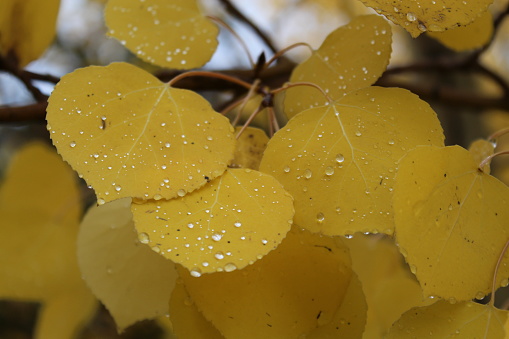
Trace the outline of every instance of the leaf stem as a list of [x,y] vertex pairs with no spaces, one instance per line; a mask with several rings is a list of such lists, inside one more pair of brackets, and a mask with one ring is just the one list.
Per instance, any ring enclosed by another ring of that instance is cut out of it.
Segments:
[[494,157],[501,155],[509,154],[509,150],[507,151],[503,151],[495,153],[487,157],[480,163],[478,167],[479,171],[483,172],[482,168],[483,169],[487,164],[489,164]]
[[238,133],[236,137],[237,140],[245,130],[251,123],[256,116],[257,114],[261,112],[263,108],[261,104],[249,117],[242,127]]
[[205,77],[216,78],[231,82],[241,86],[249,90],[251,89],[252,85],[249,83],[229,75],[207,71],[192,71],[188,72],[182,73],[176,76],[168,82],[168,86],[173,86],[176,82],[180,80],[188,77],[197,76]]
[[264,66],[264,69],[268,67],[276,60],[282,56],[287,52],[297,47],[304,46],[306,46],[312,52],[314,51],[312,47],[312,46],[307,43],[303,42],[299,42],[291,45],[281,50],[276,53],[268,60]]
[[327,100],[329,103],[333,103],[334,101],[321,87],[313,83],[309,82],[296,82],[292,83],[287,83],[281,87],[277,89],[271,91],[272,94],[276,94],[286,90],[293,87],[304,86],[314,87],[315,88],[320,91]]
[[488,141],[493,143],[495,146],[496,148],[497,140],[497,139],[506,134],[509,133],[509,127],[507,128],[505,128],[494,133],[488,137]]
[[239,42],[243,49],[249,60],[251,67],[254,67],[255,64],[253,59],[245,42],[233,29],[233,28],[229,26],[226,22],[219,18],[214,16],[207,16],[207,18],[213,21],[222,26],[232,34]]

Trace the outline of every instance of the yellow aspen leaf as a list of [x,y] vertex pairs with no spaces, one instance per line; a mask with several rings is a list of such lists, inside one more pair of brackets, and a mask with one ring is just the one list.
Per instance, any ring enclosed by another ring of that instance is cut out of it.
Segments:
[[173,332],[178,338],[207,339],[220,339],[224,338],[221,334],[199,311],[187,292],[183,283],[179,281],[176,285],[171,297],[169,306],[170,320],[173,324]]
[[50,97],[47,112],[48,127],[53,142],[64,159],[95,189],[99,204],[124,197],[136,197],[146,199],[174,198],[183,193],[193,191],[223,173],[232,157],[235,146],[233,128],[227,119],[214,111],[206,100],[194,92],[169,87],[150,74],[128,63],[114,63],[105,67],[94,66],[77,70],[63,77]]
[[[264,151],[269,140],[265,132],[261,129],[253,127],[247,127],[237,140],[236,146],[234,154],[234,158],[232,161],[231,167],[246,168],[257,170],[259,169],[259,165]],[[235,136],[239,133],[242,127],[237,127],[235,130]]]
[[[348,93],[372,85],[385,70],[389,62],[391,51],[391,28],[387,21],[377,15],[368,15],[354,18],[349,24],[341,27],[331,33],[325,40],[318,50],[314,51],[311,57],[296,67],[291,75],[290,82],[310,82],[319,86],[333,99],[339,99]],[[291,87],[286,91],[284,105],[286,114],[289,118],[306,109],[326,104],[326,98],[317,89],[306,86]]]
[[352,275],[342,303],[334,315],[333,320],[324,325],[317,327],[304,337],[307,339],[326,339],[349,338],[362,338],[366,323],[367,309],[366,299],[363,292],[363,287],[359,279],[356,274],[352,272]]
[[333,320],[336,311],[344,300],[351,279],[350,260],[347,248],[339,238],[332,238],[293,229],[278,247],[260,260],[240,270],[210,274],[195,278],[184,268],[177,269],[190,296],[203,315],[227,338],[297,338],[317,327],[328,323]]
[[32,0],[2,0],[0,3],[0,54],[6,56],[12,53],[17,59],[21,67],[25,66],[30,62],[39,58],[48,47],[55,37],[55,33],[56,21],[60,5],[60,0],[50,0],[46,1]]
[[366,327],[362,338],[382,338],[388,331],[393,323],[400,318],[403,313],[413,307],[431,304],[432,300],[428,298],[424,298],[419,284],[411,273],[393,240],[389,238],[371,235],[356,234],[346,242],[351,252],[353,270],[357,273],[361,281],[366,298],[368,311]]
[[219,28],[201,13],[196,0],[109,0],[105,9],[105,20],[109,30],[108,34],[117,39],[132,52],[143,60],[162,67],[178,69],[188,69],[200,67],[209,61],[217,47],[217,36],[219,32]]
[[82,280],[78,267],[76,256],[76,240],[81,208],[81,202],[75,174],[50,147],[41,142],[33,142],[21,148],[11,161],[0,190],[0,230],[4,236],[0,238],[0,298],[41,302],[42,306],[36,326],[35,339],[66,339],[74,337],[82,325],[90,319],[96,307],[96,300]]
[[396,24],[402,27],[410,33],[414,38],[425,32],[439,32],[460,26],[465,26],[473,21],[486,10],[493,0],[425,0],[403,1],[371,0],[361,0],[365,5],[374,9]]
[[452,304],[443,300],[428,306],[422,307],[414,308],[406,312],[398,321],[393,324],[389,333],[385,338],[389,339],[412,338],[449,338],[453,337],[464,338],[478,338],[501,339],[506,338],[505,334],[504,325],[507,320],[507,311],[497,309],[490,305],[483,305],[469,301]]
[[177,278],[174,263],[153,252],[150,248],[138,241],[130,208],[131,198],[123,198],[97,207],[93,207],[87,212],[81,225],[78,240],[78,258],[81,271],[85,280],[96,296],[100,299],[110,312],[114,319],[119,330],[124,329],[137,321],[167,314],[169,300]]
[[269,142],[259,169],[276,177],[294,198],[296,212],[294,223],[313,232],[320,232],[327,235],[341,235],[352,234],[359,231],[392,233],[393,221],[391,199],[397,162],[408,150],[420,145],[443,145],[443,133],[436,115],[429,105],[407,90],[396,88],[370,87],[353,92],[328,106],[318,107],[305,111],[291,119],[285,127],[276,133]]
[[220,177],[199,190],[177,199],[158,201],[150,201],[140,204],[132,204],[135,224],[141,241],[150,245],[154,251],[189,269],[194,276],[219,271],[229,271],[240,269],[262,257],[277,247],[290,229],[294,212],[292,197],[285,191],[279,182],[269,175],[248,169],[229,169]]
[[[419,147],[410,152],[401,160],[394,190],[393,202],[395,217],[396,239],[409,264],[420,283],[424,296],[436,296],[448,299],[461,301],[483,296],[490,291],[496,263],[509,236],[509,188],[493,177],[480,171],[470,152],[458,146],[449,147]],[[508,260],[504,259],[498,270],[497,286],[501,286],[501,281],[509,277]]]
[[[479,164],[485,159],[494,154],[495,146],[493,143],[483,139],[477,139],[471,143],[468,150],[472,155],[475,161]],[[482,167],[483,173],[490,174],[490,163],[488,163]]]
[[430,32],[428,35],[440,41],[443,45],[456,51],[463,51],[482,47],[490,41],[493,34],[493,19],[490,12],[486,11],[474,21],[466,26],[462,26],[442,32]]

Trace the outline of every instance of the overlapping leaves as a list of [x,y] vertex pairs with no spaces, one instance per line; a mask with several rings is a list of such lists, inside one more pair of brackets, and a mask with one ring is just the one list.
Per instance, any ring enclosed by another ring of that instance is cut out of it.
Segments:
[[[372,85],[385,70],[389,62],[391,51],[391,28],[385,20],[375,15],[356,17],[347,25],[341,27],[331,33],[316,52],[314,51],[311,57],[296,67],[291,74],[290,82],[308,82],[320,86],[332,99],[339,99],[348,93]],[[300,86],[287,89],[285,96],[285,111],[288,117],[292,117],[303,110],[326,104],[326,99],[317,89],[305,86]]]
[[296,116],[270,140],[260,166],[261,171],[274,175],[294,197],[296,212],[294,220],[296,224],[309,230],[329,235],[345,235],[359,231],[392,233],[393,228],[391,199],[397,162],[408,150],[420,145],[443,145],[443,133],[436,115],[428,105],[406,90],[370,87],[352,93],[328,105],[307,110]]
[[[509,236],[509,188],[493,177],[480,171],[470,152],[458,146],[444,147],[419,147],[412,151],[401,160],[397,177],[393,202],[395,214],[396,238],[410,265],[415,273],[426,296],[436,296],[453,300],[467,300],[487,294],[490,290],[496,263]],[[500,266],[496,284],[500,287],[501,281],[509,277],[509,267],[506,257]]]
[[172,88],[145,71],[126,63],[114,63],[105,67],[95,66],[77,70],[63,77],[55,89],[49,100],[47,119],[53,142],[64,159],[95,189],[99,203],[125,197],[168,199],[193,191],[224,172],[233,155],[234,143],[233,129],[227,119],[213,111],[209,103],[194,92]]

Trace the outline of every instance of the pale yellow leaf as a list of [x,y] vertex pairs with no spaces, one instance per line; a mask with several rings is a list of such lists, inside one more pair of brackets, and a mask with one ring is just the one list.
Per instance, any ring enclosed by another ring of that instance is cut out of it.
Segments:
[[286,126],[275,134],[269,142],[259,169],[276,177],[294,198],[296,212],[294,220],[296,224],[309,230],[329,235],[346,235],[359,231],[393,233],[393,221],[391,199],[397,162],[408,150],[420,145],[443,145],[443,136],[439,121],[430,106],[408,91],[397,88],[368,87],[352,93],[330,105],[310,109],[292,118]]
[[497,309],[490,305],[483,305],[468,301],[452,304],[446,301],[439,301],[429,306],[414,308],[405,313],[392,327],[386,339],[419,338],[458,338],[473,339],[477,338],[492,339],[505,339],[505,334],[504,325],[507,320],[507,311]]
[[[435,296],[458,301],[482,297],[490,292],[495,266],[509,235],[509,188],[493,177],[480,171],[470,152],[458,146],[449,147],[419,147],[410,152],[401,160],[394,190],[393,202],[395,215],[396,239],[409,264],[419,281],[425,296]],[[504,259],[498,270],[497,287],[509,276],[508,260]]]
[[186,289],[200,311],[226,338],[296,338],[319,326],[329,323],[344,300],[351,278],[350,261],[348,251],[339,238],[331,238],[293,229],[278,247],[263,258],[241,270],[203,275],[198,278],[192,277],[184,267],[178,270],[184,281]]
[[294,210],[291,197],[273,177],[250,169],[228,169],[224,175],[198,190],[177,199],[146,202],[132,205],[135,224],[141,241],[148,244],[163,256],[183,265],[195,276],[218,271],[229,271],[240,269],[262,257],[277,247],[291,227]]
[[[247,127],[237,140],[236,146],[234,154],[234,158],[232,161],[231,167],[246,168],[257,170],[259,169],[259,165],[264,151],[269,140],[266,134],[262,129],[251,127]],[[235,136],[239,133],[241,127],[237,127],[235,130]]]
[[[372,85],[385,70],[389,62],[391,51],[391,28],[387,21],[377,15],[369,15],[356,17],[347,25],[340,27],[328,36],[318,50],[313,52],[311,57],[296,67],[292,73],[289,83],[304,82],[309,82],[319,86],[333,99],[339,99],[348,93]],[[289,118],[306,109],[327,104],[326,97],[316,89],[308,86],[291,87],[286,91],[284,105],[286,114]]]
[[212,56],[217,47],[218,27],[200,13],[196,0],[109,0],[105,10],[105,19],[109,30],[109,34],[117,39],[137,56],[146,61],[164,67],[182,69],[189,69],[203,66]]
[[482,14],[494,0],[418,0],[406,1],[398,0],[394,1],[380,0],[360,0],[367,6],[371,7],[395,23],[406,29],[414,38],[427,31],[432,32],[441,32],[445,30],[469,24]]
[[64,159],[95,189],[99,203],[125,197],[166,199],[195,190],[214,178],[222,174],[233,156],[234,144],[233,129],[226,118],[215,112],[207,101],[194,92],[169,87],[150,74],[128,63],[114,63],[105,67],[94,66],[77,70],[63,77],[50,97],[47,112],[48,127],[53,142]]
[[491,39],[493,34],[493,19],[490,12],[486,11],[473,22],[465,26],[462,26],[442,32],[431,32],[427,34],[436,39],[446,46],[456,51],[461,51],[473,49],[481,47],[488,43]]
[[78,258],[83,277],[94,293],[106,306],[115,320],[117,327],[122,330],[137,321],[163,315],[168,312],[168,303],[177,278],[174,264],[168,260],[155,253],[147,246],[138,242],[130,209],[131,199],[123,198],[98,207],[93,207],[87,212],[81,225],[78,240]]
[[36,0],[2,0],[0,3],[0,52],[4,57],[12,53],[18,60],[20,66],[24,67],[30,62],[39,58],[48,47],[55,37],[55,33],[56,21],[60,5],[60,0],[48,0],[44,1]]

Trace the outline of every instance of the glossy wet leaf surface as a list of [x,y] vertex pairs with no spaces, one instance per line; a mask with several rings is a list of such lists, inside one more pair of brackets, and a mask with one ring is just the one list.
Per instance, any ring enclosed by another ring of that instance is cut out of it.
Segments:
[[234,142],[233,129],[226,118],[213,111],[209,103],[197,94],[190,91],[172,88],[161,82],[150,74],[128,63],[114,63],[106,67],[94,66],[77,70],[63,77],[49,99],[47,118],[52,140],[62,157],[95,189],[99,203],[124,197],[153,198],[175,198],[181,190],[188,192],[197,189],[212,179],[222,174],[233,156]]
[[181,282],[176,284],[176,286],[172,294],[169,306],[170,319],[173,325],[173,333],[179,338],[206,339],[220,339],[224,338],[221,334],[203,315],[197,308],[185,288],[184,284]]
[[[410,266],[414,271],[426,296],[436,296],[453,300],[467,300],[482,296],[490,291],[495,265],[509,236],[509,189],[502,182],[478,170],[478,164],[473,158],[470,152],[458,146],[444,147],[420,147],[412,151],[402,159],[396,179],[395,193],[393,198],[396,228],[396,239]],[[499,268],[497,286],[509,277],[509,269],[506,255]]]
[[211,323],[227,338],[295,338],[331,321],[344,300],[351,279],[350,260],[348,251],[339,238],[329,238],[303,231],[292,230],[279,246],[262,259],[240,270],[203,275],[196,279],[184,268],[178,270],[189,293],[198,308]]
[[109,34],[117,39],[136,55],[145,61],[167,68],[186,69],[201,67],[211,58],[217,47],[218,27],[202,14],[195,0],[109,0],[105,10],[105,20],[109,30]]
[[277,247],[290,229],[294,212],[292,198],[273,177],[250,169],[229,169],[224,175],[198,190],[181,198],[165,201],[153,201],[132,205],[135,224],[141,240],[165,257],[188,268],[196,276],[207,273],[240,269],[262,257]]
[[482,14],[494,0],[425,0],[403,1],[369,0],[360,0],[367,6],[372,8],[392,21],[405,29],[414,37],[416,37],[425,32],[440,32],[449,29],[469,24]]
[[166,314],[168,310],[168,304],[177,276],[174,263],[156,254],[146,245],[140,243],[135,230],[130,209],[131,199],[124,198],[96,207],[92,207],[87,213],[81,225],[78,240],[78,256],[80,267],[83,277],[94,293],[107,308],[115,320],[118,329],[121,330],[138,321]]
[[[318,50],[314,51],[311,57],[296,67],[291,75],[290,82],[309,82],[317,85],[321,88],[333,99],[339,99],[349,92],[372,85],[385,70],[389,62],[391,51],[391,28],[387,21],[376,15],[355,17],[348,25],[340,27],[329,35]],[[313,107],[324,105],[328,101],[317,89],[307,86],[299,86],[287,90],[285,94],[285,113],[289,118],[304,110]]]
[[407,90],[370,87],[352,93],[331,105],[308,110],[296,116],[270,140],[259,169],[276,177],[294,198],[296,211],[294,223],[313,232],[319,232],[329,235],[347,235],[358,231],[392,233],[393,221],[391,199],[397,162],[407,151],[419,145],[443,145],[443,136],[439,121],[429,105]]
[[[247,127],[237,140],[234,155],[234,159],[232,160],[231,167],[247,168],[251,169],[258,170],[260,162],[269,139],[264,130],[253,127]],[[235,136],[240,132],[241,127],[237,127],[235,130]]]
[[392,327],[389,334],[386,338],[390,339],[403,338],[426,338],[430,337],[441,338],[449,338],[453,337],[462,338],[478,338],[501,339],[506,338],[504,327],[507,320],[507,311],[496,309],[490,305],[483,305],[468,301],[452,304],[446,301],[440,301],[430,306],[418,308],[414,308],[405,313]]
[[48,47],[55,37],[56,22],[60,4],[60,0],[50,0],[46,1],[30,0],[2,0],[0,3],[0,54],[6,56],[13,52],[22,68],[30,62],[39,58]]
[[38,339],[69,339],[89,320],[96,307],[96,300],[80,277],[76,256],[76,239],[81,211],[81,202],[75,174],[53,149],[41,142],[32,142],[22,147],[14,156],[4,177],[0,191],[0,229],[3,235],[0,239],[0,299],[7,299],[42,302],[42,306],[38,317],[35,334]]
[[488,43],[491,39],[493,34],[493,18],[489,11],[485,12],[473,22],[467,25],[442,32],[430,32],[429,35],[439,41],[444,45],[456,51],[461,51],[473,49],[481,47]]

